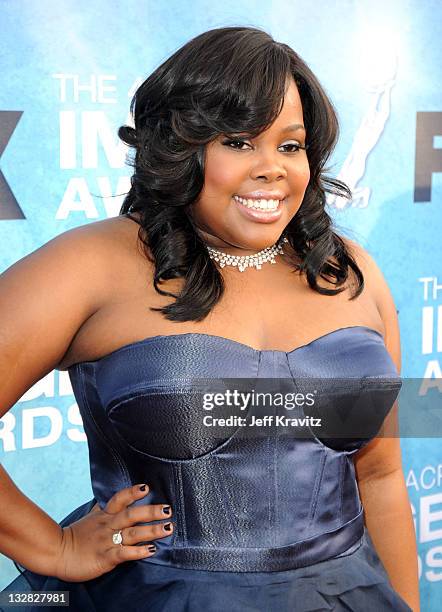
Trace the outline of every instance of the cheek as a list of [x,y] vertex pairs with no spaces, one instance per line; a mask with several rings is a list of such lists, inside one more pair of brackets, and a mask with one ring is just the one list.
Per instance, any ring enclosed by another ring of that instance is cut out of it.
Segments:
[[196,203],[195,201],[190,209],[193,217],[199,227],[204,231],[215,231],[222,220],[222,213],[219,206],[219,194],[217,198],[216,192],[212,190],[210,193],[206,188]]
[[222,193],[234,193],[238,186],[238,181],[241,182],[241,173],[240,166],[237,162],[233,162],[230,156],[219,154],[217,155],[212,155],[209,163],[206,163],[205,172],[205,182],[204,180],[206,194],[210,197]]
[[297,176],[297,184],[299,185],[299,189],[303,191],[306,189],[310,180],[310,169],[307,159],[304,164],[298,169]]

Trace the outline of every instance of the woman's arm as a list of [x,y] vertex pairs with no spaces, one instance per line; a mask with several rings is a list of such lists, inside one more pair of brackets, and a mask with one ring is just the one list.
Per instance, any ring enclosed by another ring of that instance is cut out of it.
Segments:
[[[4,415],[32,385],[56,367],[81,325],[97,309],[104,294],[104,284],[108,265],[103,242],[103,234],[97,223],[66,232],[17,262],[0,275],[0,418]],[[51,574],[62,537],[62,528],[19,490],[4,469],[0,465],[0,552],[38,573]]]
[[1,495],[0,518],[0,552],[34,572],[51,576],[55,575],[56,564],[62,548],[63,530],[53,519],[21,492],[0,464],[0,491]]
[[[416,537],[410,504],[403,474],[398,423],[398,405],[396,401],[394,406],[386,418],[378,436],[353,456],[361,500],[364,508],[366,526],[378,554],[388,574],[393,587],[415,612],[420,611]],[[385,345],[399,373],[401,372],[401,354],[399,324],[395,305],[389,288],[377,265],[368,253],[358,246],[352,249],[364,274],[367,288],[375,299],[385,330],[384,339]]]
[[393,587],[415,612],[420,612],[416,538],[410,506],[402,469],[400,468],[395,471],[384,476],[375,476],[362,480],[358,479],[358,484],[361,500],[364,507],[365,521],[369,533],[377,553],[383,563]]

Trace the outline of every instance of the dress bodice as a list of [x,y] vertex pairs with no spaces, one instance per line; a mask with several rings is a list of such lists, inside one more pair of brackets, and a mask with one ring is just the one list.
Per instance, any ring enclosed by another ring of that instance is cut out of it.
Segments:
[[[236,341],[208,334],[188,333],[153,337],[129,344],[97,360],[73,364],[68,370],[88,440],[92,486],[95,498],[102,508],[118,489],[147,481],[151,492],[135,504],[166,503],[173,507],[175,527],[171,535],[156,541],[157,553],[143,562],[187,568],[226,571],[274,571],[304,566],[340,555],[360,539],[363,532],[363,511],[358,492],[352,455],[375,436],[399,393],[401,380],[379,332],[361,325],[337,329],[289,352],[256,349]],[[215,392],[226,398],[226,390],[235,388],[250,395],[247,405],[244,400],[233,405],[213,402]],[[256,400],[258,392],[271,393],[272,403],[264,406]],[[292,401],[278,404],[274,397]],[[213,418],[226,419],[213,426]],[[203,400],[210,396],[212,408]]]

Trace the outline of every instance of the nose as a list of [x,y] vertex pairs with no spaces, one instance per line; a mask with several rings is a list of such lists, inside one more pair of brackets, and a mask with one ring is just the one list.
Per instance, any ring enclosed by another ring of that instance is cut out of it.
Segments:
[[269,153],[265,154],[263,153],[252,167],[251,174],[251,178],[256,179],[266,179],[268,182],[287,177],[287,171],[282,162],[282,158],[277,155]]

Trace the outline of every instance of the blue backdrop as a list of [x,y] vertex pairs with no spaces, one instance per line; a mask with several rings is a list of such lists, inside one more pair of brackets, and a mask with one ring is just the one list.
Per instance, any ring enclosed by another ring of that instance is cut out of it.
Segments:
[[[341,138],[332,159],[331,172],[346,181],[355,193],[351,203],[330,198],[329,207],[337,228],[363,245],[375,258],[390,285],[400,317],[404,379],[431,380],[433,409],[442,405],[442,211],[442,98],[439,78],[442,61],[442,5],[436,0],[347,1],[225,0],[217,7],[207,0],[168,0],[115,2],[75,0],[0,1],[2,86],[0,90],[0,271],[66,229],[117,214],[129,185],[130,169],[125,163],[126,149],[118,140],[117,127],[130,122],[129,103],[137,85],[174,51],[193,36],[217,26],[246,25],[264,28],[277,40],[293,47],[316,73],[337,108],[341,123]],[[32,387],[0,421],[0,460],[20,488],[57,521],[91,497],[86,440],[67,374],[54,371]],[[412,427],[402,441],[404,469],[417,532],[422,611],[442,610],[442,450],[439,437],[414,435]],[[0,589],[17,574],[11,561],[0,555]],[[412,418],[419,420],[419,403]]]

